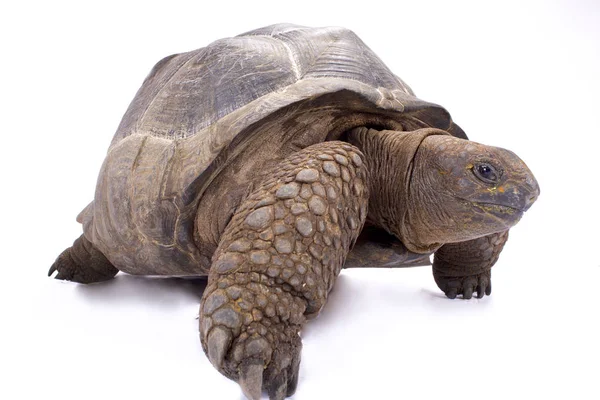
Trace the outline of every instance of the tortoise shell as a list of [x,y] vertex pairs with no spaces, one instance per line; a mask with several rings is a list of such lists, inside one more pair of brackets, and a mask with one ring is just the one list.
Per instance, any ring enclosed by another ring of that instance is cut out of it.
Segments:
[[83,223],[85,236],[100,249],[117,268],[133,274],[174,274],[165,264],[178,264],[178,275],[200,275],[206,273],[211,259],[199,252],[194,240],[194,218],[206,190],[215,179],[238,155],[251,153],[257,145],[256,137],[268,135],[268,141],[286,143],[296,148],[342,137],[345,131],[358,126],[370,125],[390,129],[402,129],[408,120],[415,126],[429,126],[446,130],[459,137],[466,137],[442,107],[418,99],[407,85],[390,71],[376,55],[350,30],[335,27],[311,28],[279,23],[234,37],[215,41],[206,47],[186,53],[169,56],[157,63],[143,83],[124,116],[113,139],[99,175],[94,201],[77,217]]

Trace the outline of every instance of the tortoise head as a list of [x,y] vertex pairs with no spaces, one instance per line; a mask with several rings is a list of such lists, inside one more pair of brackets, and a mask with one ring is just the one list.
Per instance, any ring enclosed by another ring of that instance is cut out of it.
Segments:
[[407,221],[411,234],[411,238],[421,245],[463,241],[508,229],[517,223],[528,208],[532,205],[539,195],[540,191],[538,184],[532,173],[522,160],[513,152],[500,148],[488,146],[446,135],[430,135],[422,141],[415,155],[409,190],[409,206],[407,212]]

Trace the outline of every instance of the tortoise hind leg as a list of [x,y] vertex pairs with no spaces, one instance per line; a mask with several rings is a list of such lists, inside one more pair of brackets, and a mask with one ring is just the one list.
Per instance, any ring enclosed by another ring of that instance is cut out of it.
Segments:
[[61,253],[49,270],[48,276],[51,276],[55,271],[59,271],[55,279],[67,280],[82,283],[91,283],[104,281],[112,278],[119,272],[98,249],[82,234],[73,244],[73,246],[68,248]]

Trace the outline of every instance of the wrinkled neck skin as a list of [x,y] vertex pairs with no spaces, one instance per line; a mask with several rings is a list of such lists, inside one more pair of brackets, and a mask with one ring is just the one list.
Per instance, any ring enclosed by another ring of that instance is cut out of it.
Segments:
[[[458,242],[481,236],[489,232],[480,232],[472,226],[467,227],[463,218],[463,210],[452,207],[455,200],[446,196],[434,178],[439,172],[432,160],[428,159],[429,154],[422,144],[415,152],[412,163],[410,182],[409,191],[405,204],[406,212],[403,222],[404,239],[411,243],[406,247],[433,252],[446,243]],[[465,236],[470,229],[474,237]]]
[[365,155],[370,177],[368,222],[396,236],[410,252],[425,254],[433,252],[446,243],[460,242],[507,230],[515,225],[536,200],[540,192],[539,186],[532,173],[523,161],[511,151],[454,137],[441,130],[428,128],[405,132],[391,131],[380,131],[359,127],[348,134],[349,141],[361,149]]
[[[413,178],[415,160],[419,147],[424,139],[433,135],[448,135],[448,133],[437,129],[428,128],[405,132],[397,131],[380,131],[364,128],[357,128],[350,132],[348,138],[349,142],[359,148],[366,156],[370,179],[369,184],[370,194],[367,221],[395,236],[412,252],[425,254],[433,252],[443,244],[435,233],[440,231],[431,218],[422,218],[421,213],[429,213],[438,214],[444,212],[432,199],[420,198],[430,192],[413,186],[426,184]],[[448,217],[440,215],[442,219]],[[432,211],[431,206],[437,209]]]

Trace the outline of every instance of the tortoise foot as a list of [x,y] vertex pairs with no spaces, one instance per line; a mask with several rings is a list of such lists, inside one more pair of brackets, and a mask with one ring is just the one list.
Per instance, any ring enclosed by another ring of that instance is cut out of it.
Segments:
[[449,299],[454,299],[461,294],[463,299],[471,299],[474,293],[476,293],[478,298],[482,298],[486,295],[490,296],[492,287],[491,282],[491,271],[487,271],[479,274],[461,277],[450,277],[439,275],[434,273],[435,280],[438,286],[445,294]]
[[449,298],[453,299],[460,295],[465,299],[471,299],[474,292],[479,299],[491,294],[491,269],[497,260],[508,238],[508,231],[503,231],[463,242],[446,244],[436,251],[433,264],[433,275],[438,286]]
[[114,277],[119,271],[106,259],[106,257],[98,250],[82,235],[74,242],[72,247],[68,248],[61,253],[48,271],[48,276],[51,276],[54,272],[58,272],[54,279],[73,281],[80,283],[94,283],[108,280]]
[[271,284],[266,277],[259,278],[254,282],[243,284],[245,277],[231,278],[220,281],[220,289],[215,286],[207,288],[210,293],[205,299],[201,307],[201,337],[203,346],[212,364],[223,374],[233,380],[238,382],[247,398],[254,400],[260,399],[263,390],[267,392],[270,399],[283,399],[295,392],[298,379],[300,356],[302,346],[299,331],[305,320],[303,314],[306,302]]

